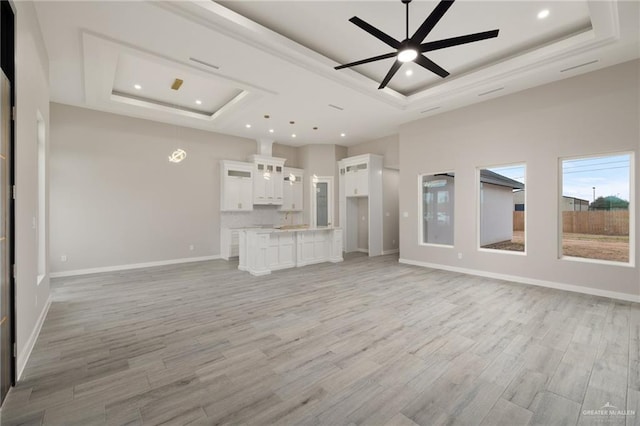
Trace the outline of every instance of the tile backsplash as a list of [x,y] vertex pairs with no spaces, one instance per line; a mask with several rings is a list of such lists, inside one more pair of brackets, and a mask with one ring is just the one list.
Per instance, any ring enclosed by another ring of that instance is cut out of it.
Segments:
[[303,224],[303,212],[289,212],[288,217],[285,212],[281,211],[273,206],[261,206],[255,205],[253,211],[249,212],[221,212],[220,223],[220,228],[231,228],[250,227],[258,225],[268,225],[299,224]]

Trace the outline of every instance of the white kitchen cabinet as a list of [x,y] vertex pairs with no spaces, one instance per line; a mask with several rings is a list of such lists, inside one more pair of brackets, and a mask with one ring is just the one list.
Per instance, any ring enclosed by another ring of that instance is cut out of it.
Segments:
[[354,196],[367,196],[369,193],[369,167],[368,162],[362,162],[355,164],[345,165],[344,169],[345,189],[347,197]]
[[339,208],[340,225],[344,231],[343,237],[344,251],[348,252],[366,250],[370,256],[381,255],[383,250],[383,190],[382,179],[383,157],[372,154],[366,154],[347,158],[338,162],[340,183]]
[[237,229],[222,228],[220,234],[220,255],[222,259],[227,260],[233,257],[239,257],[239,230]]
[[258,205],[283,205],[283,172],[284,164],[286,160],[282,158],[270,157],[258,155],[254,155],[249,158],[254,163],[253,176],[253,204]]
[[303,211],[303,182],[304,170],[292,168],[284,168],[283,185],[283,202],[280,210],[287,211]]
[[220,211],[249,211],[253,210],[253,174],[254,164],[227,160],[222,160],[220,168],[221,172]]

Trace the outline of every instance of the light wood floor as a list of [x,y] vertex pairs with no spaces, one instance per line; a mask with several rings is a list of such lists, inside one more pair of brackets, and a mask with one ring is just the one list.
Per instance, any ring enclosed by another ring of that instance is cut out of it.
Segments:
[[[399,425],[514,425],[635,424],[640,422],[640,305],[398,264],[395,256],[372,258],[355,256],[340,264],[324,264],[278,272],[258,279],[237,270],[234,263],[216,261],[54,280],[52,305],[21,382],[10,393],[2,411],[3,424],[91,425],[96,424],[170,424]],[[608,403],[620,410],[637,410],[639,415],[588,415],[590,410],[599,410]]]

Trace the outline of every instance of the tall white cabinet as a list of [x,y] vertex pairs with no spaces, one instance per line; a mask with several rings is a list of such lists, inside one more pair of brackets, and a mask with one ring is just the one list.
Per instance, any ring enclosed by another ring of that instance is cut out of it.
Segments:
[[383,157],[371,153],[357,156],[346,158],[338,162],[339,172],[339,205],[340,225],[343,230],[343,243],[345,252],[365,251],[371,256],[383,255],[383,186],[382,179]]
[[222,160],[220,165],[221,175],[220,207],[221,211],[249,211],[253,210],[253,176],[254,164],[228,160]]

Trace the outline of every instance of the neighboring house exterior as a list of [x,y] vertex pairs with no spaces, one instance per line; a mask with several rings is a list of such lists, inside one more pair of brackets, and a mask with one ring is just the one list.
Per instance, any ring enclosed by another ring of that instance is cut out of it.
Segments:
[[525,190],[523,189],[521,190],[514,190],[513,195],[514,211],[524,211],[525,209]]
[[[561,211],[588,211],[590,202],[587,200],[567,196],[563,196],[561,204]],[[513,192],[513,199],[514,211],[525,211],[525,190],[523,189],[521,190],[517,190]]]
[[486,169],[481,169],[480,175],[480,247],[504,241],[511,241],[513,234],[514,190],[524,190],[525,185],[522,183]]
[[587,211],[589,208],[590,201],[573,197],[563,196],[561,203],[561,211]]

